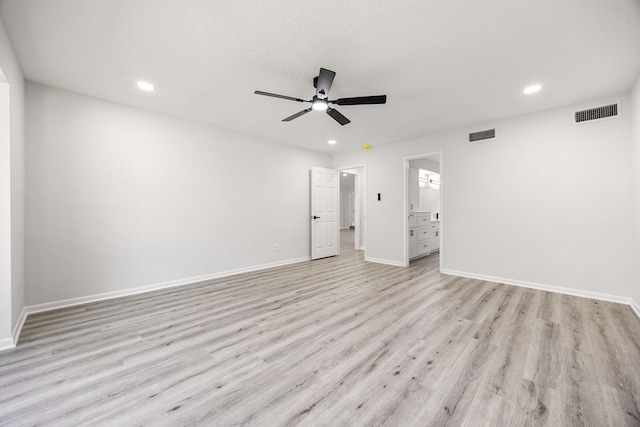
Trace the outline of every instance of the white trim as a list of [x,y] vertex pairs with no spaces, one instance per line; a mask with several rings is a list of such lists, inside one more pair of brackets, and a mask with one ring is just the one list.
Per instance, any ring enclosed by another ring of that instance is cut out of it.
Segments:
[[174,287],[189,285],[205,281],[228,276],[292,264],[311,260],[310,257],[302,257],[293,259],[243,268],[177,280],[123,290],[69,299],[29,306],[25,308],[26,314],[31,314],[93,302],[100,301],[158,290]]
[[16,324],[13,330],[12,336],[13,338],[14,344],[17,345],[21,331],[24,325],[28,313],[26,307],[23,307],[23,308]]
[[0,339],[0,352],[14,348],[15,348],[18,342],[21,331],[27,316],[27,311],[24,307],[12,332],[12,336],[4,339]]
[[[12,337],[0,339],[0,352],[16,347],[22,329],[28,314],[37,313],[65,307],[143,293],[173,287],[189,285],[208,280],[223,277],[302,262],[309,261],[310,257],[299,258],[228,271],[141,287],[101,294],[24,307],[13,331]],[[640,319],[640,306],[634,299],[605,294],[578,290],[574,289],[514,280],[445,269],[441,274],[446,274],[506,284],[516,286],[547,291],[576,296],[619,303],[628,304]],[[365,261],[400,267],[404,267],[403,262],[365,257]]]
[[445,269],[441,273],[452,275],[493,282],[522,287],[575,296],[586,298],[619,303],[631,305],[631,298],[622,297],[614,295],[562,287],[517,280],[496,277]]
[[388,260],[376,258],[366,257],[365,255],[365,261],[388,265],[401,267],[405,267],[404,263],[402,261],[398,261]]
[[16,347],[22,329],[29,313],[30,314],[37,313],[87,303],[111,299],[126,296],[149,292],[173,287],[189,285],[205,281],[223,277],[297,263],[300,262],[309,261],[310,257],[299,258],[254,266],[221,272],[208,275],[199,276],[123,290],[63,300],[24,307],[13,330],[12,337],[0,339],[0,351],[11,349]]
[[640,304],[633,299],[631,297],[630,300],[629,304],[632,309],[639,318],[640,318]]
[[9,338],[0,339],[0,352],[14,348],[15,348],[15,344],[12,337],[7,337]]

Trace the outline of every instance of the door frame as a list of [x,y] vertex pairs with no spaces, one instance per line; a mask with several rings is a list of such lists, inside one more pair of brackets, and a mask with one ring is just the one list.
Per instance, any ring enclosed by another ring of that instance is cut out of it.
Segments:
[[[11,213],[12,209],[11,198],[12,169],[11,158],[12,149],[11,142],[11,88],[1,68],[0,71],[0,246],[0,294],[4,296],[0,300],[0,350],[14,348],[17,342],[17,335],[16,330],[12,328],[12,303],[18,300],[18,295],[12,293],[17,291],[12,280],[12,263],[11,257],[17,242],[16,236],[12,236],[12,228]],[[17,288],[20,293],[22,288]]]
[[[362,197],[366,191],[366,164],[359,164],[357,165],[347,166],[338,168],[339,173],[349,173],[355,175],[355,197],[355,212],[354,216],[355,228],[355,250],[360,250],[364,251],[366,257],[366,230],[367,226],[366,215],[366,197]],[[365,244],[361,245],[364,237]]]
[[444,217],[444,188],[446,181],[443,177],[444,175],[444,167],[443,150],[403,157],[403,166],[402,168],[403,180],[403,237],[404,247],[403,266],[408,268],[409,264],[408,233],[408,177],[409,161],[419,159],[438,156],[440,161],[439,163],[441,180],[440,181],[440,192],[439,196],[440,210],[440,230],[439,237],[440,241],[439,258],[439,269],[442,273],[445,249],[443,243]]

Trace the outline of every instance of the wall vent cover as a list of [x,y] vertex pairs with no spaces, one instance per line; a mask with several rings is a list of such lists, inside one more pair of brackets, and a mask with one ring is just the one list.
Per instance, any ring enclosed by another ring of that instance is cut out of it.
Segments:
[[469,138],[468,142],[470,143],[474,143],[490,139],[495,139],[496,137],[496,129],[495,128],[491,129],[469,133]]
[[620,115],[619,108],[619,103],[615,103],[613,104],[607,105],[576,111],[574,112],[573,117],[573,124],[579,124],[592,121],[618,117]]

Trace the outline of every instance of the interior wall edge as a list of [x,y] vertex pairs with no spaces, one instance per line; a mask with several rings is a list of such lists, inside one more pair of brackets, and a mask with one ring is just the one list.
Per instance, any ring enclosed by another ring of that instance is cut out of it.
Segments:
[[[19,340],[20,335],[28,314],[26,307],[23,307],[17,320],[12,332],[12,341],[13,345],[9,348],[14,348],[17,344]],[[2,348],[0,348],[0,351],[2,351]]]
[[568,295],[597,300],[629,305],[640,319],[640,306],[633,298],[609,294],[587,291],[571,288],[567,288],[558,286],[517,280],[459,271],[447,269],[443,269],[441,273],[451,275],[493,282],[508,285]]

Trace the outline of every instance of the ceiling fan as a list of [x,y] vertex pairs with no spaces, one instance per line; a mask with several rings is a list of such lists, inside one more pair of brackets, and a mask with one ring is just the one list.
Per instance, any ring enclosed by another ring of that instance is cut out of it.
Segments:
[[313,79],[313,84],[316,89],[316,93],[311,100],[305,100],[288,96],[270,93],[256,90],[255,94],[279,98],[293,101],[311,103],[311,107],[286,118],[281,121],[289,122],[313,110],[324,111],[335,120],[342,125],[350,124],[350,120],[335,109],[330,107],[329,104],[345,105],[386,104],[386,95],[367,96],[361,97],[341,98],[333,100],[328,100],[328,94],[336,73],[330,70],[320,68],[319,75]]

